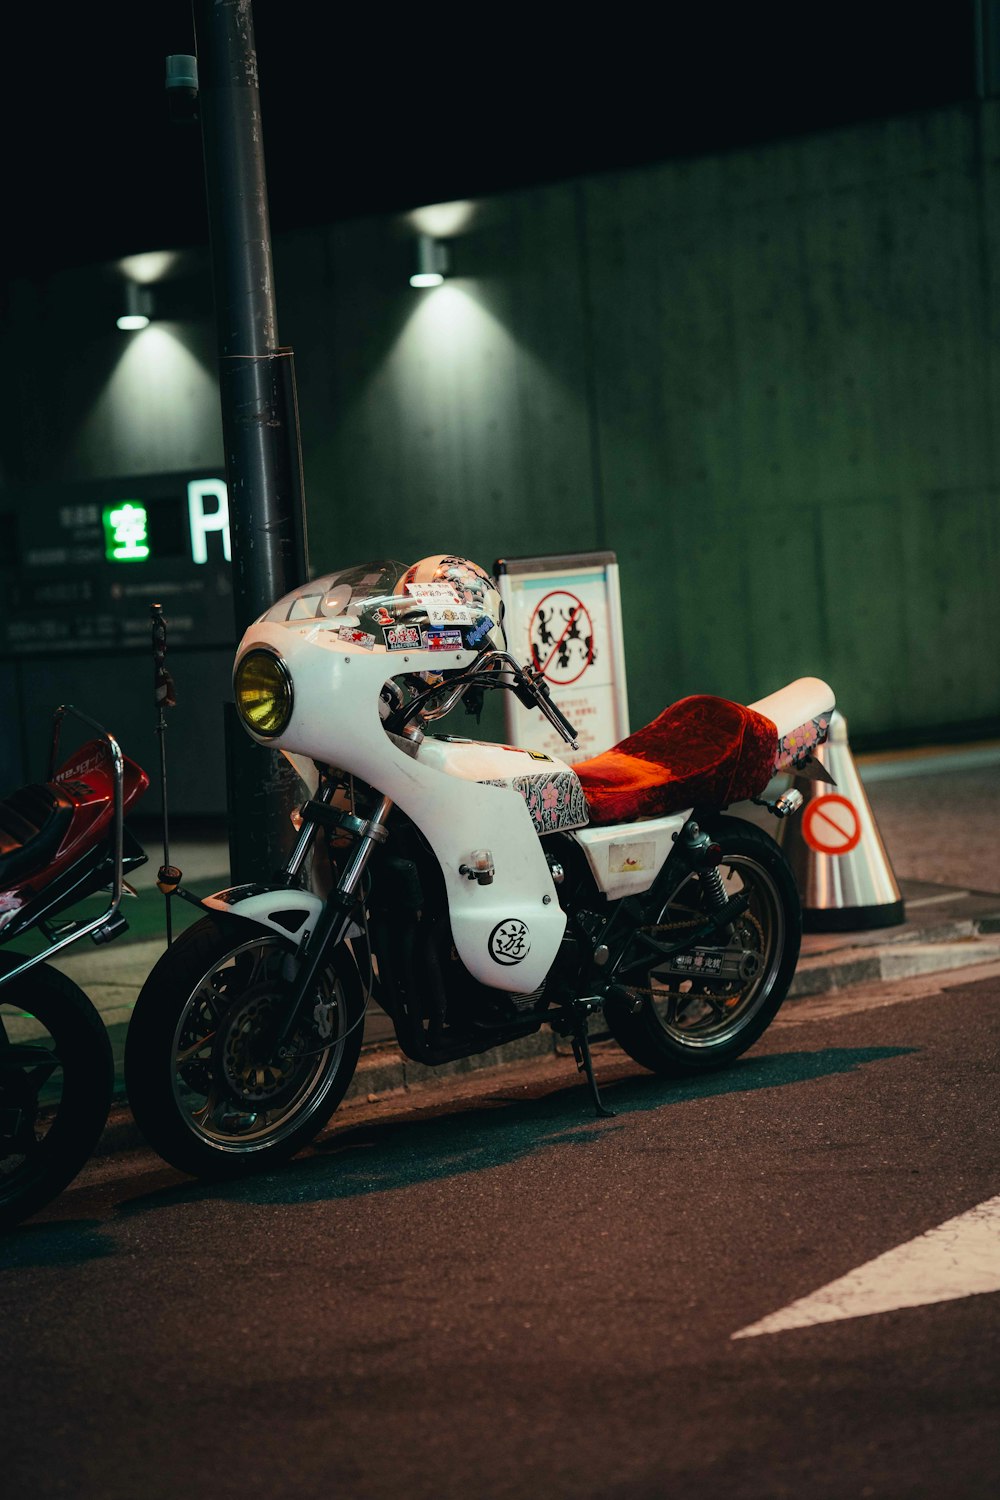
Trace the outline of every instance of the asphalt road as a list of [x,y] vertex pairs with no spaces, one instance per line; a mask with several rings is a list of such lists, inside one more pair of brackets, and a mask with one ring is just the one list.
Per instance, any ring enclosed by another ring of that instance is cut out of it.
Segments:
[[[882,1283],[919,1304],[735,1338],[745,1328],[1000,1194],[997,1070],[1000,981],[953,974],[791,1004],[752,1054],[729,1072],[689,1086],[666,1086],[608,1052],[598,1062],[617,1118],[595,1121],[569,1064],[543,1064],[493,1087],[481,1078],[444,1093],[352,1110],[286,1170],[238,1187],[203,1189],[140,1153],[95,1161],[67,1194],[0,1246],[0,1418],[5,1496],[106,1500],[214,1495],[253,1500],[380,1497],[599,1497],[603,1500],[718,1497],[993,1499],[1000,1487],[999,1299],[980,1282],[960,1232],[949,1243],[947,1300],[920,1303],[920,1276],[891,1268]],[[991,1241],[985,1285],[1000,1286],[997,1221]]]

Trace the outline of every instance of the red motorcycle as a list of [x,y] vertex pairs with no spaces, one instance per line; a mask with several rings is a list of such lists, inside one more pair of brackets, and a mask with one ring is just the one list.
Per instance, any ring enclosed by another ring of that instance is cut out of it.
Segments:
[[[20,788],[0,802],[0,1230],[12,1227],[54,1198],[79,1172],[97,1143],[109,1114],[114,1080],[112,1049],[100,1014],[80,987],[45,961],[87,935],[96,943],[110,942],[128,927],[120,909],[127,873],[147,860],[144,851],[124,827],[124,815],[150,784],[145,771],[124,756],[115,738],[93,719],[68,705],[55,712],[48,781]],[[70,714],[97,733],[57,767],[62,720]],[[110,888],[110,905],[96,917],[67,918],[67,910],[97,892]],[[40,932],[48,946],[33,956],[5,951],[7,943]]]

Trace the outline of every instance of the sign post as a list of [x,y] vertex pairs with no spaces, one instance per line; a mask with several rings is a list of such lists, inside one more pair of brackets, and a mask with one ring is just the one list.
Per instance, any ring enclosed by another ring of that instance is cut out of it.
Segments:
[[512,693],[505,694],[505,732],[512,743],[553,754],[568,762],[587,759],[613,746],[629,733],[625,661],[617,559],[613,552],[586,553],[500,559],[494,569],[505,608],[505,629],[510,653],[541,671],[558,706],[578,731],[579,751],[571,750],[542,716],[522,706]]

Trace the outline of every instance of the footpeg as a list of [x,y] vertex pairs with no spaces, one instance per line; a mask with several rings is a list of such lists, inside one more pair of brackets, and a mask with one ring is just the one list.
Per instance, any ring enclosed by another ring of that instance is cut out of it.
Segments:
[[640,1014],[643,1008],[645,998],[643,992],[633,987],[620,984],[615,984],[609,989],[607,998],[630,1014],[635,1015]]
[[113,916],[96,928],[90,935],[93,942],[99,946],[112,941],[128,929],[128,921],[120,912],[116,912]]

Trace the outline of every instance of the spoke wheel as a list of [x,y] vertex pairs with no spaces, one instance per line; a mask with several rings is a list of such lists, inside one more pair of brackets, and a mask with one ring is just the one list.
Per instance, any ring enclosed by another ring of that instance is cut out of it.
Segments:
[[159,960],[138,998],[129,1031],[125,1062],[126,1085],[136,1121],[151,1145],[171,1164],[198,1177],[230,1176],[272,1165],[290,1156],[322,1128],[342,1098],[355,1069],[362,1039],[360,986],[350,954],[339,948],[323,974],[313,1005],[279,1051],[274,1040],[285,1013],[298,962],[292,944],[275,933],[239,918],[211,918],[192,926]]
[[[106,1122],[112,1097],[114,1070],[111,1046],[102,1020],[85,993],[63,974],[42,964],[0,988],[0,1229],[11,1228],[55,1198],[78,1173],[95,1147]],[[21,961],[16,955],[3,955],[0,967],[10,969]]]
[[[744,892],[749,906],[730,931],[651,965],[644,979],[632,980],[643,1001],[637,1015],[608,1003],[608,1025],[623,1048],[645,1067],[668,1076],[704,1071],[730,1063],[758,1039],[781,1006],[794,972],[800,946],[801,922],[799,899],[790,870],[778,846],[761,829],[737,819],[721,818],[712,831],[724,854],[719,869],[727,898]],[[653,925],[656,939],[673,944],[681,940],[685,927],[697,928],[710,908],[703,876],[680,871]]]

